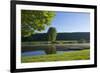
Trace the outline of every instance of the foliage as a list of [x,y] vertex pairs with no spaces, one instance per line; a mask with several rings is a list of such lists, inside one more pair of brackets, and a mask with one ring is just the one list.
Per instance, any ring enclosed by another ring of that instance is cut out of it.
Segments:
[[52,20],[55,15],[55,12],[47,11],[39,11],[33,10],[35,11],[31,10],[21,10],[21,26],[22,36],[28,36],[36,32],[37,31],[41,31],[45,29],[46,27],[46,26],[50,25]]
[[23,56],[21,57],[21,61],[22,63],[35,62],[42,62],[55,61],[65,61],[78,60],[86,60],[90,59],[90,50],[88,49],[89,50],[75,51],[71,52],[67,52],[60,54],[51,54],[47,55],[35,56]]
[[56,39],[57,33],[55,32],[57,32],[56,29],[57,28],[51,27],[50,27],[47,33],[47,37],[48,41],[54,42]]
[[[88,32],[78,32],[80,33],[76,32],[78,33],[74,32],[76,33],[57,33],[57,35],[56,40],[59,41],[70,41],[68,42],[73,41],[80,41],[80,39],[83,39],[87,42],[89,42],[90,38],[90,33]],[[47,33],[37,33],[39,34],[35,34],[31,36],[27,37],[22,37],[22,42],[26,42],[39,41],[47,41]]]
[[77,42],[80,43],[86,43],[87,41],[83,39],[81,39]]

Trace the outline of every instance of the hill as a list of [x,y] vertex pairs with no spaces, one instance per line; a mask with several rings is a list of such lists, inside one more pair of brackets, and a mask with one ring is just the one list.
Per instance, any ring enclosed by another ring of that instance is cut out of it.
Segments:
[[[57,33],[57,39],[55,39],[60,41],[61,40],[67,41],[72,40],[77,40],[78,41],[83,39],[87,41],[90,41],[90,32],[73,32],[71,33]],[[47,34],[45,33],[38,33],[33,35],[32,35],[28,37],[24,37],[20,38],[22,39],[22,42],[37,41],[47,41]]]

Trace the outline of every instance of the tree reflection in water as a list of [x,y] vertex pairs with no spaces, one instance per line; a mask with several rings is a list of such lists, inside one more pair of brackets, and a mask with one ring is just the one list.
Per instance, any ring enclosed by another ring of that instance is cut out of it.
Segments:
[[45,49],[45,53],[48,54],[56,54],[56,46],[55,45],[51,45],[47,47],[49,48],[47,49]]

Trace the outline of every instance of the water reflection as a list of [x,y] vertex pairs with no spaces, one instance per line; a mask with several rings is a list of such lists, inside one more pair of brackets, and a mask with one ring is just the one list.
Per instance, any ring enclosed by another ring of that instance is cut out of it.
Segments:
[[56,54],[56,46],[52,45],[53,46],[48,46],[48,49],[45,49],[45,53],[48,54]]
[[85,49],[90,47],[75,47],[61,46],[57,46],[52,44],[52,45],[38,46],[21,46],[22,50],[20,51],[22,52],[21,55],[24,56],[31,56],[42,55],[53,54],[57,54],[55,53],[60,54],[61,53],[74,51],[81,50],[85,48]]

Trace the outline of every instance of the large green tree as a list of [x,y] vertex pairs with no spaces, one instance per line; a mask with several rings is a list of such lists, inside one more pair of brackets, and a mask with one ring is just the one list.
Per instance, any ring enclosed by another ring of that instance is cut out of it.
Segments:
[[22,36],[28,36],[37,32],[37,31],[41,31],[45,29],[48,25],[50,25],[53,18],[55,16],[55,12],[51,11],[42,11],[28,10],[21,10],[21,32]]
[[48,42],[49,41],[53,42],[56,41],[56,39],[57,33],[56,28],[52,27],[50,27],[47,33]]

